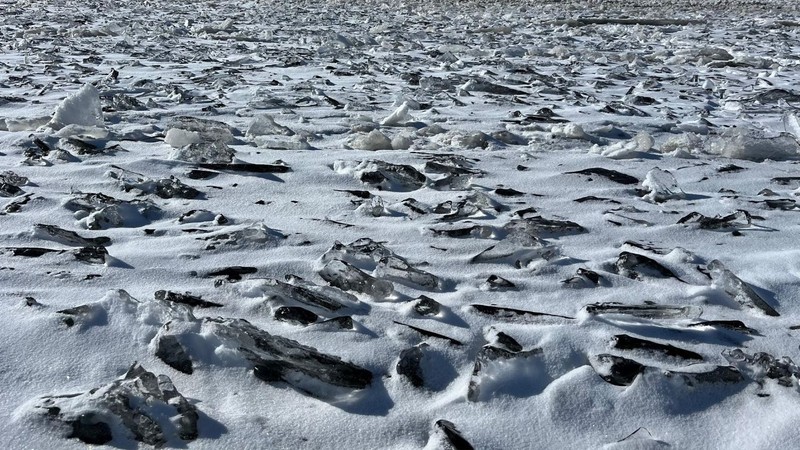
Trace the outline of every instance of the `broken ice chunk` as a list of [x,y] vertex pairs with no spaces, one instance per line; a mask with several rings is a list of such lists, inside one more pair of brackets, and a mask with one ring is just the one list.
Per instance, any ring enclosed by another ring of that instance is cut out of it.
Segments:
[[172,335],[164,335],[159,337],[156,346],[155,356],[174,369],[180,372],[191,375],[193,372],[193,363],[185,347],[180,342],[176,336]]
[[635,337],[625,334],[614,335],[613,342],[615,348],[623,350],[644,350],[649,352],[661,354],[672,357],[694,360],[703,360],[703,357],[697,353],[670,345],[655,342]]
[[301,325],[308,325],[317,321],[320,317],[315,313],[302,307],[294,306],[283,306],[276,309],[274,316],[276,320],[293,323]]
[[779,385],[786,387],[798,386],[798,380],[800,380],[800,368],[793,362],[791,358],[785,356],[779,359],[765,352],[757,352],[751,355],[740,349],[722,351],[723,356],[732,364],[742,371],[748,374],[749,377],[759,382],[763,382],[765,378],[776,380]]
[[75,247],[100,246],[111,245],[111,239],[104,236],[93,238],[86,238],[81,236],[75,232],[63,229],[54,225],[36,224],[34,227],[33,236],[44,239]]
[[172,302],[200,308],[221,307],[225,305],[204,300],[199,296],[193,295],[189,293],[185,293],[183,294],[165,290],[159,290],[154,293],[154,298],[157,300]]
[[562,281],[565,287],[576,289],[591,288],[598,286],[602,278],[598,273],[584,268],[580,268],[576,270],[576,275],[568,279]]
[[424,316],[435,316],[439,314],[441,310],[441,304],[433,299],[424,295],[417,298],[413,306],[413,307],[417,314]]
[[[87,444],[102,445],[116,439],[122,442],[131,437],[136,441],[159,448],[174,439],[189,441],[198,438],[198,409],[176,390],[170,378],[165,375],[156,375],[135,363],[122,377],[107,385],[82,393],[62,395],[49,395],[41,397],[33,407],[34,411],[43,414],[46,418],[66,424],[71,431],[67,438],[76,438]],[[116,436],[112,431],[121,428],[127,429],[125,433]]]
[[370,161],[354,162],[335,161],[334,165],[334,169],[337,173],[353,175],[362,182],[383,190],[404,192],[416,190],[421,188],[426,184],[427,180],[426,176],[410,165],[401,165],[389,163],[383,161],[369,160]]
[[334,288],[319,286],[292,275],[287,275],[288,284],[274,279],[269,279],[262,281],[259,287],[267,297],[274,297],[283,303],[292,302],[296,302],[302,305],[325,310],[331,312],[335,312],[350,306],[354,306],[358,304],[358,300],[350,294],[346,293]]
[[557,247],[541,244],[535,247],[531,246],[523,246],[507,241],[502,241],[499,243],[489,247],[471,259],[470,262],[474,264],[481,263],[504,264],[509,264],[518,269],[522,269],[527,267],[536,262],[548,261],[557,257],[560,252]]
[[660,305],[652,303],[625,305],[618,303],[608,302],[606,303],[598,303],[587,305],[585,309],[590,314],[612,314],[629,315],[633,317],[652,319],[664,319],[697,318],[702,314],[702,308],[695,306],[682,306]]
[[673,278],[681,281],[679,277],[670,270],[658,262],[648,257],[630,252],[624,251],[619,254],[619,256],[615,264],[615,268],[620,275],[633,279],[641,279],[642,277],[661,278]]
[[753,309],[758,309],[768,316],[779,316],[780,314],[753,290],[750,286],[735,275],[729,270],[718,260],[713,260],[708,266],[712,280],[729,295],[741,305]]
[[783,133],[774,136],[768,135],[761,131],[742,127],[735,127],[727,130],[717,139],[711,143],[710,152],[730,158],[762,162],[769,159],[776,161],[794,160],[800,158],[800,144],[794,135]]
[[383,257],[379,262],[375,272],[377,276],[395,280],[399,282],[406,282],[421,288],[431,290],[437,290],[442,287],[442,283],[440,279],[431,273],[418,269],[412,266],[405,260],[396,256],[391,256]]
[[332,285],[344,290],[350,290],[369,295],[377,299],[387,299],[394,291],[394,287],[391,282],[375,278],[365,273],[359,269],[341,260],[333,259],[327,263],[319,273],[321,277]]
[[669,172],[656,167],[647,173],[641,185],[650,192],[643,196],[643,199],[653,203],[659,203],[673,199],[683,199],[687,196],[678,185],[674,176]]
[[692,212],[678,220],[677,224],[685,224],[696,223],[701,229],[718,230],[726,230],[751,227],[753,218],[747,210],[737,210],[736,212],[723,216],[709,217],[697,212]]
[[184,146],[177,148],[170,153],[169,159],[194,163],[224,164],[233,162],[235,151],[223,142],[217,141],[212,142],[202,142],[190,143]]
[[425,355],[424,351],[428,346],[428,344],[422,343],[418,345],[404,350],[400,354],[399,360],[396,366],[396,370],[398,374],[404,377],[415,387],[421,388],[425,386],[423,369],[421,363]]
[[254,376],[269,383],[278,382],[285,382],[304,393],[323,398],[336,394],[318,383],[320,382],[347,389],[363,389],[369,386],[374,376],[370,371],[351,363],[343,361],[337,357],[322,353],[313,348],[283,337],[270,334],[241,319],[219,319],[204,319],[204,328],[215,335],[229,347],[237,349],[253,366]]
[[260,115],[255,117],[247,130],[246,135],[247,138],[252,140],[259,136],[268,135],[276,135],[291,136],[296,135],[294,131],[287,127],[277,123],[271,115]]
[[591,358],[592,366],[595,370],[606,382],[619,386],[627,386],[631,385],[637,376],[645,371],[645,366],[633,360],[608,354],[601,354]]
[[176,141],[174,147],[181,147],[195,143],[207,143],[218,142],[227,144],[234,140],[231,128],[223,122],[186,116],[178,116],[171,120],[168,126],[170,131],[175,130],[182,135],[181,141]]

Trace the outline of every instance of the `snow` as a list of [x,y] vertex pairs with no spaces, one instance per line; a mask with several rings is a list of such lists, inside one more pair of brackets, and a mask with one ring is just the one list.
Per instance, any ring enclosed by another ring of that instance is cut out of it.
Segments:
[[[73,432],[90,433],[106,447],[148,448],[162,436],[169,448],[460,448],[465,440],[475,448],[793,448],[798,440],[800,281],[798,180],[800,80],[797,11],[793,2],[584,1],[544,2],[209,2],[58,2],[0,0],[0,267],[0,417],[3,448],[86,448]],[[197,409],[197,436],[179,430],[178,421],[194,418],[185,401]],[[623,349],[622,334],[651,346]],[[701,355],[702,361],[675,355],[666,345]],[[142,415],[131,429],[128,406]]]

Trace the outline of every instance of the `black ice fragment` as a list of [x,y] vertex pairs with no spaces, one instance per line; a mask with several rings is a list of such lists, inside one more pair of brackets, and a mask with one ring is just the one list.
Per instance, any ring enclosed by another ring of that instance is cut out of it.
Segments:
[[424,376],[421,364],[424,354],[423,350],[428,344],[422,343],[418,345],[404,350],[400,354],[399,360],[396,366],[396,370],[398,374],[404,377],[415,387],[419,388],[424,387]]
[[282,306],[277,308],[274,314],[275,319],[281,321],[294,323],[302,325],[308,325],[317,321],[320,317],[315,313],[305,308],[294,306]]
[[424,295],[422,295],[416,299],[413,306],[414,310],[419,314],[423,316],[433,316],[438,315],[441,310],[441,304],[431,298]]
[[639,180],[635,177],[610,169],[596,167],[594,168],[589,168],[578,171],[566,172],[566,174],[598,175],[620,184],[627,185],[639,184]]
[[66,230],[54,225],[40,224],[34,225],[34,236],[67,245],[76,247],[99,246],[111,245],[111,239],[104,236],[93,238],[86,238],[73,231]]
[[188,305],[194,307],[202,308],[217,307],[221,307],[225,305],[204,300],[199,296],[196,296],[189,293],[185,293],[183,294],[171,291],[161,290],[155,292],[154,297],[156,300],[160,300]]
[[656,278],[674,278],[680,281],[683,281],[669,269],[651,258],[638,254],[625,251],[620,253],[615,265],[618,273],[623,276],[633,279],[642,279],[643,277]]
[[504,278],[494,274],[492,274],[487,278],[486,283],[490,290],[514,290],[517,288],[514,283]]
[[453,423],[446,420],[440,419],[435,424],[444,434],[447,441],[453,450],[473,450],[474,448],[461,434]]
[[625,334],[614,335],[613,342],[615,348],[622,350],[643,350],[668,356],[679,358],[695,360],[703,360],[703,357],[697,353],[667,344],[663,344],[635,337]]
[[679,219],[678,224],[689,224],[696,223],[700,229],[707,229],[711,230],[724,229],[732,229],[748,227],[752,224],[753,218],[749,212],[744,210],[737,210],[736,212],[722,217],[707,217],[697,212],[693,212]]
[[255,267],[235,266],[224,268],[208,273],[208,276],[213,277],[226,277],[227,281],[232,282],[236,282],[241,281],[243,275],[251,274],[255,273],[259,270]]
[[428,337],[432,337],[442,339],[449,341],[451,345],[458,346],[464,345],[463,343],[453,338],[428,330],[398,321],[392,321],[396,324],[404,326],[418,332],[422,335]]
[[178,340],[176,336],[172,335],[165,335],[158,338],[156,349],[155,356],[174,369],[186,374],[193,374],[193,364],[186,349]]
[[631,385],[637,376],[645,371],[645,366],[633,360],[608,354],[600,354],[595,357],[593,366],[595,370],[606,382],[619,386],[627,386]]
[[[50,395],[42,397],[34,407],[48,418],[68,425],[71,431],[66,437],[78,439],[87,444],[102,445],[114,439],[124,439],[130,436],[137,441],[159,448],[172,439],[191,441],[198,437],[197,425],[199,414],[197,408],[177,391],[169,377],[165,375],[156,375],[135,363],[125,375],[109,384],[83,393],[62,395]],[[126,435],[114,436],[112,430],[119,425],[127,429]],[[86,405],[91,405],[91,410],[86,410]]]
[[470,306],[480,313],[495,317],[499,319],[513,320],[518,318],[522,319],[526,318],[549,317],[571,320],[575,318],[566,316],[532,311],[524,310],[513,308],[490,305],[474,304]]
[[681,306],[661,305],[649,303],[641,304],[627,305],[611,302],[586,305],[586,311],[590,314],[619,314],[651,319],[666,319],[696,317],[700,315],[702,311],[701,308],[694,306]]
[[706,327],[720,328],[740,332],[746,334],[758,334],[757,330],[747,327],[742,321],[734,320],[714,320],[710,321],[701,321],[687,325],[690,327]]

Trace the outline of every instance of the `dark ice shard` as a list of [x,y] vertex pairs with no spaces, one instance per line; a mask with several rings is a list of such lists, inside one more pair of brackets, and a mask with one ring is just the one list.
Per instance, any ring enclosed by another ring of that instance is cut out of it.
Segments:
[[598,273],[588,269],[580,268],[576,270],[576,275],[568,279],[562,281],[565,287],[576,289],[587,288],[592,288],[598,286],[602,278]]
[[470,262],[474,264],[484,263],[495,264],[508,264],[518,269],[522,269],[535,262],[546,261],[550,260],[556,257],[559,252],[558,248],[551,245],[547,245],[543,242],[535,245],[524,245],[516,244],[510,240],[504,240],[497,244],[490,246],[472,258]]
[[622,350],[642,350],[671,357],[694,360],[703,360],[703,357],[697,353],[667,344],[663,344],[635,337],[625,334],[619,334],[614,336],[613,340],[614,348]]
[[337,329],[347,330],[351,330],[355,329],[354,321],[351,316],[340,316],[318,322],[317,323],[323,326],[331,326]]
[[695,386],[699,384],[734,384],[739,383],[745,380],[743,374],[736,368],[729,366],[717,366],[709,372],[687,372],[665,371],[664,374],[667,377],[678,377],[687,386]]
[[321,353],[315,349],[286,338],[270,334],[241,319],[219,319],[203,319],[211,327],[211,331],[221,339],[232,343],[252,365],[256,377],[268,382],[285,382],[295,387],[302,392],[325,398],[328,392],[307,379],[313,379],[331,385],[349,389],[363,389],[369,386],[374,375],[369,371],[354,364],[343,361],[337,357]]
[[[193,441],[198,437],[197,425],[199,414],[197,408],[177,391],[169,377],[165,375],[156,375],[135,363],[122,377],[105,386],[76,394],[42,396],[34,407],[49,419],[61,422],[69,426],[70,434],[66,437],[78,439],[88,444],[101,445],[116,439],[124,440],[131,437],[136,441],[156,447],[161,447],[171,440]],[[114,436],[112,431],[120,426],[128,430],[126,434]]]
[[287,173],[292,171],[291,167],[285,164],[259,164],[246,162],[234,163],[222,163],[200,162],[195,164],[202,169],[208,169],[218,171],[223,171],[239,173]]
[[412,285],[419,288],[427,290],[439,290],[442,286],[442,281],[436,276],[426,271],[414,267],[404,259],[395,255],[382,258],[379,262],[375,272],[380,277],[385,278]]
[[652,278],[674,278],[681,281],[679,277],[672,272],[672,271],[653,259],[639,254],[624,251],[619,254],[619,256],[615,264],[615,268],[620,275],[633,279]]
[[23,196],[13,200],[4,207],[3,211],[0,215],[4,215],[2,213],[11,214],[20,212],[23,206],[29,203],[32,197],[32,194],[27,194]]
[[109,255],[107,249],[102,246],[91,246],[81,248],[75,251],[74,254],[75,259],[90,264],[106,264],[106,259]]
[[391,295],[394,291],[394,287],[391,282],[384,280],[378,279],[367,274],[356,267],[344,261],[333,259],[327,263],[319,273],[322,278],[332,285],[346,291],[353,291],[365,294],[380,299],[385,299]]
[[707,327],[720,328],[728,330],[735,331],[746,334],[758,334],[757,330],[747,327],[743,322],[736,320],[714,320],[710,321],[701,321],[686,325],[690,327]]
[[394,323],[400,325],[407,327],[417,332],[426,337],[431,337],[441,339],[448,341],[452,345],[457,346],[461,346],[464,344],[462,342],[448,336],[432,331],[412,325],[401,322],[395,320]]
[[625,185],[634,185],[639,183],[639,180],[635,177],[610,169],[596,167],[580,170],[581,171],[565,172],[569,174],[596,175],[601,176],[617,183]]
[[251,274],[255,273],[259,270],[255,267],[237,266],[231,266],[207,273],[209,277],[225,277],[227,281],[232,282],[237,282],[242,280],[242,276]]
[[155,299],[165,301],[183,304],[194,307],[202,308],[221,307],[225,305],[204,300],[199,296],[193,295],[189,293],[185,293],[183,294],[165,290],[160,290],[155,292],[154,297]]
[[111,244],[111,239],[107,237],[102,236],[94,238],[86,238],[73,231],[66,230],[54,225],[35,224],[33,235],[38,238],[45,239],[60,243],[68,246],[79,247],[106,246]]
[[678,224],[696,224],[700,229],[717,230],[725,230],[745,228],[751,226],[753,218],[751,214],[745,210],[737,210],[736,212],[722,217],[707,217],[697,212],[693,212],[679,219]]
[[274,314],[275,319],[281,321],[295,323],[301,325],[308,325],[316,322],[320,318],[316,313],[304,308],[296,306],[282,306],[277,308]]
[[742,306],[753,309],[757,309],[769,316],[776,317],[781,315],[753,290],[750,286],[735,275],[729,270],[718,260],[713,260],[707,267],[714,283],[722,289]]
[[515,339],[509,335],[503,332],[498,332],[495,336],[495,342],[491,345],[513,352],[520,352],[523,350],[523,346]]
[[486,279],[485,283],[489,290],[497,291],[512,290],[516,290],[517,286],[512,282],[504,278],[494,274],[492,274]]
[[219,232],[215,232],[203,237],[197,238],[198,240],[207,241],[206,250],[214,250],[222,246],[229,247],[237,247],[252,246],[260,248],[266,246],[276,246],[288,237],[277,230],[271,228],[262,223],[256,223],[242,227],[230,227],[234,229],[227,228]]
[[344,244],[338,241],[327,251],[323,255],[321,259],[325,262],[338,259],[361,267],[372,269],[384,258],[391,257],[402,259],[382,243],[373,240],[369,238],[361,238],[349,244]]
[[435,425],[444,435],[444,440],[447,446],[454,450],[474,450],[474,447],[463,437],[461,433],[452,422],[442,419],[436,421]]
[[53,253],[63,253],[65,250],[52,249],[48,248],[28,247],[10,247],[5,250],[10,250],[13,256],[32,257],[40,257],[46,254]]
[[306,306],[322,309],[329,312],[335,312],[350,306],[356,305],[359,300],[350,294],[328,287],[319,286],[292,275],[287,275],[288,283],[273,279],[267,279],[264,286],[262,288],[266,296],[275,298],[279,301],[284,303],[291,302],[296,302]]
[[399,361],[396,366],[396,370],[398,374],[406,379],[415,387],[421,388],[425,386],[423,370],[421,364],[424,357],[424,349],[428,347],[424,342],[418,345],[404,350],[400,353]]
[[525,310],[514,308],[491,305],[476,304],[472,304],[471,307],[480,313],[504,320],[510,321],[541,318],[574,319],[573,317]]
[[702,312],[702,308],[695,306],[683,306],[661,305],[649,303],[642,304],[626,305],[620,303],[610,302],[590,304],[586,306],[586,311],[590,314],[617,314],[650,319],[667,319],[690,318],[696,318],[700,316]]
[[159,337],[156,346],[155,356],[174,369],[186,374],[193,374],[193,363],[185,347],[179,341],[175,335],[164,335]]
[[76,194],[64,203],[64,208],[74,212],[80,211],[87,216],[80,221],[90,230],[108,229],[114,227],[125,227],[140,226],[148,223],[152,219],[158,216],[161,211],[155,204],[148,200],[137,200],[125,201],[114,198],[101,193]]
[[[102,445],[110,442],[113,438],[110,426],[106,423],[94,413],[84,413],[74,419],[63,421],[71,427],[71,433],[66,437],[70,439],[74,438],[91,445]],[[48,413],[52,411],[53,415],[57,416],[61,410],[57,407],[53,407]]]
[[563,220],[549,219],[539,216],[535,216],[511,220],[504,226],[504,230],[508,233],[510,239],[514,239],[523,242],[530,238],[553,238],[584,233],[588,231],[585,228],[575,222]]
[[600,354],[592,359],[592,365],[596,372],[607,382],[619,386],[627,386],[631,385],[637,376],[645,371],[645,366],[633,360],[608,354]]
[[435,316],[439,314],[441,310],[441,304],[429,297],[422,295],[416,299],[413,306],[414,310],[419,314],[423,316]]
[[407,191],[413,191],[421,188],[427,183],[427,177],[410,165],[402,165],[394,164],[382,161],[371,161],[376,166],[375,170],[363,172],[359,178],[363,182],[372,185],[381,190],[406,192]]

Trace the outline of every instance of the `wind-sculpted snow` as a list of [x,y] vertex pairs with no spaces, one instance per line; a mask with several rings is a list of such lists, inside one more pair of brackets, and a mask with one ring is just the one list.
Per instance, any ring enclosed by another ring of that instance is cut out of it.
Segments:
[[209,448],[510,449],[551,448],[794,448],[798,432],[800,289],[798,198],[800,194],[800,21],[795,4],[786,0],[554,1],[449,2],[311,1],[174,2],[0,0],[0,347],[0,442],[4,448],[83,448],[87,445]]

